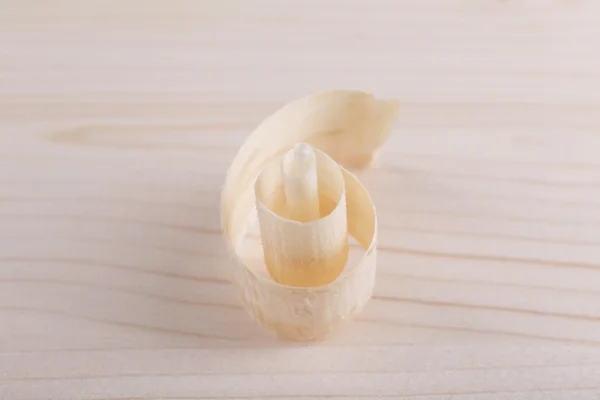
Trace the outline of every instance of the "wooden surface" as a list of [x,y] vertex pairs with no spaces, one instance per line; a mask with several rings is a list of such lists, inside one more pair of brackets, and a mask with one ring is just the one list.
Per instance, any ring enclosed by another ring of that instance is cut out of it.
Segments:
[[[79,399],[298,398],[357,399],[398,397],[429,400],[548,399],[598,399],[600,389],[600,3],[595,0],[446,0],[160,1],[0,0],[0,399]],[[219,192],[229,162],[248,133],[281,104],[307,94],[333,88],[361,89],[403,101],[400,121],[375,168],[359,174],[378,206],[381,224],[378,280],[373,300],[351,328],[323,343],[301,344],[283,342],[258,328],[243,311],[227,278],[228,258],[219,230]]]

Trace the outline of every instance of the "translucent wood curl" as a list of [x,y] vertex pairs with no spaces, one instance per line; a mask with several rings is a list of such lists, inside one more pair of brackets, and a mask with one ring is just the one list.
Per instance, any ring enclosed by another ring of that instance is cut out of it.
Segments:
[[[324,338],[361,311],[369,299],[375,284],[377,220],[374,204],[365,188],[347,168],[363,168],[370,164],[376,152],[386,139],[398,114],[398,102],[376,99],[368,93],[353,91],[329,91],[300,99],[284,106],[261,123],[240,148],[228,171],[221,199],[222,229],[231,254],[236,259],[232,264],[232,279],[245,307],[260,324],[275,331],[281,336],[294,340],[315,340]],[[317,219],[300,220],[285,214],[285,207],[277,206],[277,194],[284,190],[280,167],[284,154],[300,142],[307,143],[315,149],[318,169],[320,211]],[[262,241],[282,254],[275,263],[268,261],[269,250],[265,247],[266,262],[269,276],[256,273],[239,254],[238,247],[257,218],[257,208],[260,219]],[[356,265],[346,265],[343,248],[347,234],[353,237],[366,252]],[[300,275],[293,265],[294,254],[303,255],[303,249],[329,260],[309,265]],[[343,254],[333,262],[326,257]]]

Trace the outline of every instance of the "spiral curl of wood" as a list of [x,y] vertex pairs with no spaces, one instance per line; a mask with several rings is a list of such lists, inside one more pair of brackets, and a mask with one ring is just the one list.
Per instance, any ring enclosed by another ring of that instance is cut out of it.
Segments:
[[[377,228],[376,210],[367,190],[347,168],[364,168],[370,164],[375,154],[387,137],[398,114],[398,102],[378,99],[367,93],[355,91],[329,91],[300,99],[286,105],[262,122],[240,148],[228,171],[221,199],[222,229],[231,254],[235,260],[232,264],[232,278],[245,307],[260,324],[277,332],[280,336],[294,340],[316,340],[324,338],[358,314],[369,300],[375,283]],[[315,149],[318,183],[318,214],[304,218],[293,214],[285,200],[283,172],[280,166],[285,154],[299,143],[305,143]],[[270,276],[262,276],[248,267],[238,251],[238,246],[258,217],[265,263]],[[354,266],[347,262],[348,236],[353,237],[365,251],[362,259]]]

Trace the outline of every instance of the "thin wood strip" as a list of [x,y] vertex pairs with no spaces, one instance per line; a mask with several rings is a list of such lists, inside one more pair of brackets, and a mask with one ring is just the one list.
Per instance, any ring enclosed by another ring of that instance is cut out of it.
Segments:
[[375,209],[369,194],[356,177],[343,167],[339,166],[345,187],[347,230],[366,251],[363,259],[354,267],[348,268],[333,282],[317,287],[293,287],[277,283],[269,277],[261,276],[246,265],[236,250],[255,218],[254,190],[255,182],[266,166],[278,160],[298,142],[304,142],[330,156],[335,162],[354,167],[365,167],[371,162],[376,151],[387,137],[398,112],[398,104],[393,101],[376,100],[371,94],[352,91],[332,91],[306,97],[286,105],[262,123],[248,138],[238,152],[228,172],[222,194],[222,228],[231,253],[236,260],[232,265],[232,276],[243,303],[258,322],[287,338],[297,340],[313,340],[323,338],[360,312],[370,297],[375,280],[375,272],[377,225]]

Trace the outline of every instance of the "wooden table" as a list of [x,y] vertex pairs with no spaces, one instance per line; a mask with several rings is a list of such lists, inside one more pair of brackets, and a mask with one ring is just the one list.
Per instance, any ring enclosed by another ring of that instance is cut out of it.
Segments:
[[[397,398],[428,400],[555,399],[598,399],[600,391],[600,3],[595,0],[338,0],[87,1],[79,0],[0,0],[0,399],[189,399],[193,398],[264,399],[317,398],[338,399]],[[228,259],[220,232],[219,193],[227,167],[243,140],[261,120],[286,102],[311,93],[338,88],[359,89],[402,101],[401,117],[376,166],[359,175],[379,206],[381,247],[375,296],[359,319],[347,329],[323,343],[285,343],[255,325],[241,307],[228,280]]]

